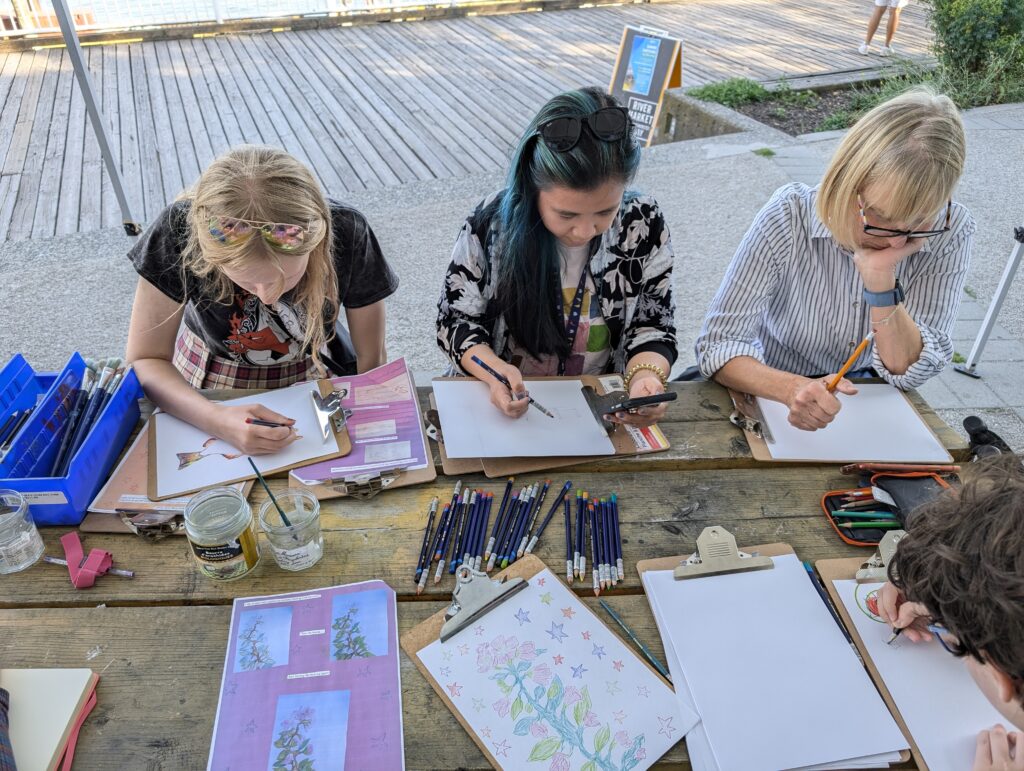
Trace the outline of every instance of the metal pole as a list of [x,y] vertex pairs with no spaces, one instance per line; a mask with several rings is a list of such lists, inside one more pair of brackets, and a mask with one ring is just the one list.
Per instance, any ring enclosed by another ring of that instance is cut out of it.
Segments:
[[100,147],[102,156],[121,210],[124,230],[128,236],[138,236],[142,231],[142,227],[133,219],[123,187],[120,170],[113,156],[103,123],[103,117],[97,106],[89,75],[67,0],[52,0],[54,12],[58,19],[68,54],[71,60],[84,100],[93,130]]
[[1024,227],[1016,227],[1014,233],[1014,237],[1017,243],[1005,267],[994,297],[988,309],[980,330],[967,360],[964,364],[960,364],[953,366],[956,371],[974,378],[980,378],[981,374],[976,371],[976,366],[990,335],[1020,264],[1024,248]]

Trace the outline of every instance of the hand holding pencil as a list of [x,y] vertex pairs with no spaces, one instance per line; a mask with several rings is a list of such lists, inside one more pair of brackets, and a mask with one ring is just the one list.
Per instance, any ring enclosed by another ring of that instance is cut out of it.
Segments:
[[489,363],[478,355],[483,349],[490,350],[483,346],[474,346],[463,357],[463,367],[489,386],[491,403],[509,417],[518,418],[523,416],[531,405],[549,417],[554,417],[551,413],[530,397],[523,382],[522,376],[517,367],[498,359],[492,355],[493,361]]

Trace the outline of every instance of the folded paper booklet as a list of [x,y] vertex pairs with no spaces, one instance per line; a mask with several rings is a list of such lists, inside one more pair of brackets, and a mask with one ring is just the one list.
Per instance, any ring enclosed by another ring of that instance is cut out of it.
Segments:
[[404,756],[395,592],[381,580],[272,596],[235,599],[207,771],[227,769],[282,769],[404,768]]

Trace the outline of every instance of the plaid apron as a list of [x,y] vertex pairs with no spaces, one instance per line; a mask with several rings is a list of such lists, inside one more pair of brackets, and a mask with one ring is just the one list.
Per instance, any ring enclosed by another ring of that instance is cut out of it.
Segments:
[[269,390],[289,386],[299,382],[318,379],[326,376],[325,371],[315,365],[311,357],[272,366],[262,366],[243,363],[215,355],[202,339],[184,325],[176,343],[172,364],[195,389],[248,389]]

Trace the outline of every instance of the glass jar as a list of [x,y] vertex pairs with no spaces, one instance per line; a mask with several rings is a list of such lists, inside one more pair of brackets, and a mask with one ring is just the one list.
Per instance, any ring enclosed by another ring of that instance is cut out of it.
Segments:
[[[272,554],[280,568],[291,571],[301,571],[317,563],[323,555],[323,540],[320,528],[320,505],[316,497],[308,490],[290,489],[278,494],[275,500],[266,500],[260,507],[259,520],[269,542]],[[281,515],[282,511],[287,519],[287,526]]]
[[32,518],[28,505],[23,496],[14,490],[0,489],[0,574],[14,573],[30,567],[43,555],[44,544]]
[[259,563],[260,553],[255,524],[251,508],[239,490],[227,486],[203,491],[190,499],[184,511],[185,529],[192,552],[203,575],[216,580],[230,581],[244,576]]

